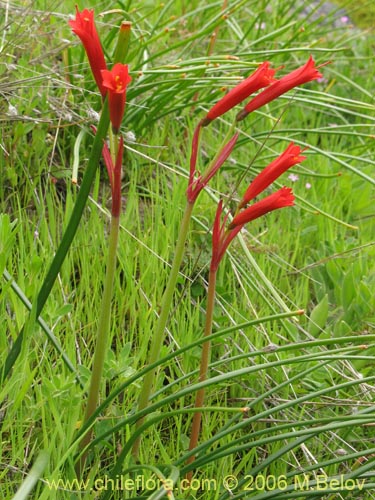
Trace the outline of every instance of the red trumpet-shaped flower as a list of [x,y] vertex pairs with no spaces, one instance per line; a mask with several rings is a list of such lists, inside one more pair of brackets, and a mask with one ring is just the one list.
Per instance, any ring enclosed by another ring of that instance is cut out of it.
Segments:
[[247,189],[239,205],[239,209],[243,208],[246,205],[263,191],[282,174],[291,167],[301,162],[306,159],[306,156],[299,155],[304,151],[298,145],[294,145],[294,143],[290,143],[284,152],[274,160],[256,176]]
[[111,187],[112,197],[112,208],[111,212],[113,217],[119,217],[121,209],[121,180],[122,170],[123,148],[123,137],[121,136],[118,149],[115,165],[113,163],[112,157],[108,147],[106,143],[104,143],[102,154],[107,170],[109,177]]
[[281,78],[282,79],[276,81],[269,86],[252,99],[250,101],[243,110],[238,113],[237,117],[237,121],[244,119],[249,113],[268,103],[297,86],[322,77],[322,75],[318,70],[311,55],[306,64]]
[[85,9],[80,13],[77,6],[76,8],[76,16],[75,20],[70,20],[69,23],[73,31],[81,40],[86,52],[93,75],[103,98],[106,93],[106,89],[102,83],[102,76],[101,71],[107,68],[102,47],[96,28],[94,20],[94,11],[92,10]]
[[271,211],[288,206],[292,206],[294,203],[294,196],[291,188],[284,187],[263,199],[246,208],[235,216],[229,226],[229,229],[233,229],[239,226],[241,226]]
[[256,71],[232,89],[210,109],[206,116],[201,122],[202,126],[208,125],[211,121],[220,116],[244,100],[258,90],[267,86],[276,81],[273,77],[276,71],[276,70],[269,68],[270,63],[266,61],[259,66]]
[[103,85],[108,91],[108,100],[110,116],[113,132],[118,135],[124,112],[126,100],[126,89],[131,80],[131,78],[128,72],[128,66],[117,62],[111,70],[102,70]]
[[284,187],[278,191],[255,203],[237,214],[226,229],[228,215],[225,216],[221,225],[222,205],[222,201],[220,201],[218,207],[213,228],[212,245],[212,256],[210,268],[211,271],[216,271],[230,243],[241,230],[245,224],[266,214],[274,210],[285,207],[294,205],[294,196],[290,188]]

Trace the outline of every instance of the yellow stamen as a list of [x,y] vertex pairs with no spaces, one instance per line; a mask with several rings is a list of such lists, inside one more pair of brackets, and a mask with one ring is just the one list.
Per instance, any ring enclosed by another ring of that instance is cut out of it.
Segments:
[[114,79],[116,84],[116,91],[118,92],[123,90],[124,86],[119,75],[116,75]]

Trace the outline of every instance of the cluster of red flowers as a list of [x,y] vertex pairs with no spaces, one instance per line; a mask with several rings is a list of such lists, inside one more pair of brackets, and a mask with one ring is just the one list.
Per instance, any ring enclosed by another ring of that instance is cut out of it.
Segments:
[[[322,77],[311,55],[304,65],[279,79],[275,78],[276,69],[272,69],[268,61],[263,62],[256,71],[231,90],[211,108],[197,126],[193,137],[187,198],[189,203],[194,203],[201,191],[220,168],[232,152],[238,137],[238,132],[225,144],[210,167],[199,176],[196,169],[200,131],[214,120],[245,100],[255,92],[264,89],[250,100],[236,116],[236,122],[243,120],[247,115],[292,89],[300,85]],[[294,197],[291,189],[283,188],[246,208],[246,205],[262,192],[290,167],[304,160],[306,156],[301,156],[302,151],[300,147],[291,143],[283,153],[266,167],[250,184],[238,206],[235,216],[226,230],[227,215],[221,225],[220,223],[223,208],[220,201],[217,211],[213,231],[213,252],[211,269],[216,269],[228,246],[234,237],[246,223],[276,209],[293,205]],[[93,10],[84,9],[81,13],[77,8],[76,19],[69,22],[73,32],[77,34],[83,43],[94,77],[103,99],[108,95],[108,102],[113,132],[118,135],[125,108],[127,86],[131,81],[126,64],[117,63],[111,70],[107,69],[103,51],[95,25]],[[113,199],[117,199],[119,195],[123,144],[121,139],[115,166],[107,147],[103,147],[103,155],[108,171],[111,183]]]
[[267,166],[264,170],[259,173],[250,184],[238,205],[236,213],[233,219],[227,227],[228,214],[225,216],[222,224],[220,223],[223,209],[222,203],[220,200],[217,210],[213,229],[211,271],[217,270],[219,264],[232,240],[241,230],[245,224],[266,214],[277,209],[294,205],[294,196],[291,188],[284,187],[262,199],[245,208],[245,206],[274,182],[279,176],[292,166],[302,161],[307,157],[299,155],[302,151],[299,146],[290,143],[284,152]]
[[81,13],[76,6],[76,19],[68,21],[72,30],[80,39],[85,49],[93,75],[101,94],[103,98],[108,94],[110,117],[114,133],[118,134],[125,108],[126,96],[126,89],[131,80],[128,71],[128,65],[118,63],[110,70],[107,69],[103,50],[96,28],[94,18],[94,10],[84,9]]
[[245,118],[251,112],[272,101],[283,94],[300,85],[322,77],[322,75],[318,70],[311,55],[307,62],[301,67],[295,70],[278,80],[273,77],[277,70],[269,68],[270,63],[267,61],[260,65],[256,71],[242,82],[230,91],[210,109],[205,118],[201,122],[202,126],[206,126],[212,121],[242,102],[256,91],[265,88],[265,89],[247,103],[243,110],[238,114],[236,120],[239,121]]
[[[192,145],[192,151],[190,161],[190,169],[189,182],[187,192],[187,198],[190,203],[194,202],[202,189],[206,186],[208,182],[221,166],[234,148],[238,135],[237,133],[223,148],[219,154],[215,163],[211,168],[202,175],[197,176],[197,168],[196,170],[198,147],[201,129],[209,124],[214,120],[245,100],[252,94],[258,90],[265,88],[265,89],[248,102],[244,108],[237,114],[236,121],[241,121],[251,112],[266,104],[295,87],[308,82],[322,77],[322,75],[318,70],[311,55],[305,65],[290,73],[278,80],[274,78],[276,70],[270,68],[270,63],[267,61],[261,64],[256,71],[231,90],[211,108],[207,114],[198,124],[195,130]],[[274,177],[274,181],[282,173],[282,171]],[[274,167],[271,172],[278,171]]]
[[[187,196],[189,202],[193,203],[200,192],[229,156],[235,144],[239,134],[235,134],[219,153],[216,160],[204,174],[196,176],[196,168],[198,147],[201,128],[207,126],[214,120],[245,100],[256,91],[264,89],[249,101],[236,117],[236,122],[243,120],[249,113],[268,103],[297,86],[322,77],[311,55],[306,64],[277,80],[274,76],[277,70],[270,68],[270,64],[267,60],[259,66],[255,72],[231,90],[211,108],[207,114],[199,123],[194,133],[190,166],[190,175]],[[300,147],[291,143],[283,153],[266,167],[250,184],[237,208],[236,215],[226,229],[228,214],[220,224],[223,208],[221,201],[218,206],[213,231],[213,248],[211,266],[212,271],[216,270],[230,243],[246,223],[274,210],[294,204],[294,197],[291,189],[285,187],[248,207],[244,208],[251,201],[260,194],[290,167],[303,161],[306,157],[301,155],[302,151]]]
[[[103,49],[96,28],[94,18],[94,10],[84,9],[81,13],[76,6],[76,19],[68,21],[72,30],[80,39],[85,49],[93,75],[103,99],[108,95],[108,103],[111,123],[114,134],[118,135],[125,110],[126,98],[126,89],[131,80],[128,70],[128,65],[119,63],[115,64],[111,70],[107,70]],[[120,140],[115,163],[113,161],[108,146],[104,143],[103,150],[103,157],[108,173],[110,181],[112,194],[112,215],[116,217],[120,216],[121,202],[121,180],[123,149],[123,139],[121,136]]]

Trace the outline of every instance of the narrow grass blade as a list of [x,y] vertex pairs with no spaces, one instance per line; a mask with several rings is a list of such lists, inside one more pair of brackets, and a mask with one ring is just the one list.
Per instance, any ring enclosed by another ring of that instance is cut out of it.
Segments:
[[49,456],[47,452],[41,452],[37,458],[34,464],[26,478],[21,485],[17,492],[13,498],[13,500],[25,500],[30,497],[28,496],[41,476],[44,470],[47,465]]
[[[84,385],[80,378],[80,377],[73,364],[69,358],[63,350],[58,340],[42,317],[39,316],[37,319],[38,323],[46,334],[49,340],[55,348],[60,355],[68,369],[73,373],[74,373],[79,384],[83,389]],[[10,286],[22,302],[27,308],[30,312],[32,309],[32,305],[21,289],[8,272],[7,270],[4,270],[3,275],[6,281],[10,282]]]

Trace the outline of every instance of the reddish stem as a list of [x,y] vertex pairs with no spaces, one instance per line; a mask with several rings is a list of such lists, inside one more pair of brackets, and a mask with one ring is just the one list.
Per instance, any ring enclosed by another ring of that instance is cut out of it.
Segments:
[[[208,293],[207,297],[206,318],[204,334],[204,337],[208,337],[212,332],[213,314],[214,310],[217,270],[211,270],[209,274]],[[211,345],[210,341],[205,341],[202,346],[199,382],[204,382],[207,378],[209,362],[210,362],[210,349]],[[189,451],[193,450],[197,446],[200,433],[202,416],[202,412],[198,412],[194,414],[192,425],[189,447]],[[195,408],[202,408],[204,404],[205,388],[202,388],[197,391],[195,403]],[[195,455],[191,455],[187,461],[188,464],[192,463],[195,459]],[[191,470],[186,477],[188,481],[191,481],[193,472]]]

